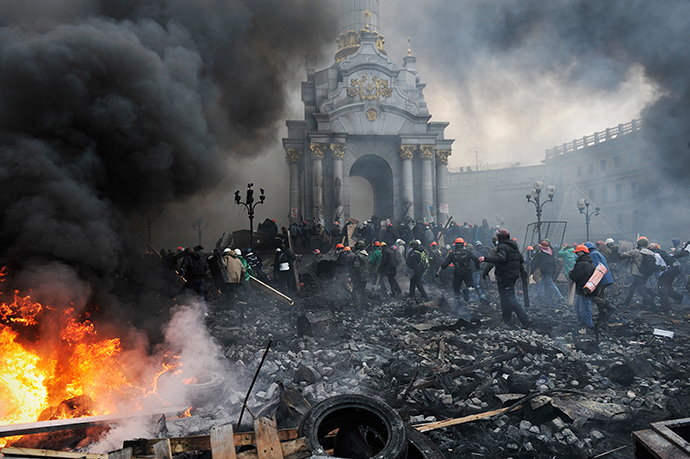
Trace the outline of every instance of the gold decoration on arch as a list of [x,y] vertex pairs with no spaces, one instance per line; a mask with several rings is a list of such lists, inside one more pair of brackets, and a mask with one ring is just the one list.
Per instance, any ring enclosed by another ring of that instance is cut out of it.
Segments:
[[420,151],[421,151],[420,155],[421,159],[432,159],[434,155],[434,145],[420,145]]
[[376,109],[372,107],[373,108],[369,108],[366,112],[367,119],[372,122],[376,120],[377,119],[379,114],[377,110]]
[[366,74],[360,79],[350,79],[350,86],[348,89],[348,95],[351,97],[358,97],[363,100],[377,100],[382,97],[387,98],[392,96],[392,89],[388,87],[389,85],[389,80],[377,78],[374,74],[372,75],[370,80]]

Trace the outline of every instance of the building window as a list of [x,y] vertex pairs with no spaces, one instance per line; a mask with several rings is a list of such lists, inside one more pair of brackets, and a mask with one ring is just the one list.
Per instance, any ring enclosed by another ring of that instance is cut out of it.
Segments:
[[608,190],[606,186],[605,185],[602,189],[602,203],[606,203],[608,200]]
[[578,166],[577,169],[577,176],[580,177],[582,176],[582,166]]
[[616,192],[616,201],[621,201],[622,199],[622,186],[621,184],[617,184],[615,188]]
[[593,189],[592,188],[589,192],[589,195],[590,201],[594,202],[595,200],[594,198],[595,194],[595,190]]
[[614,166],[615,168],[619,168],[621,165],[620,156],[615,156],[614,159]]
[[589,163],[589,172],[591,175],[594,171],[594,165],[593,163]]
[[606,161],[604,158],[603,160],[601,160],[600,164],[601,166],[601,170],[602,172],[606,170]]

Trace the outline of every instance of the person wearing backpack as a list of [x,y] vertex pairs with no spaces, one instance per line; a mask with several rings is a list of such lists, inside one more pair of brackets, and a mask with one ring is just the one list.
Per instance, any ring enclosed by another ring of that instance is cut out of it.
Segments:
[[670,254],[662,250],[659,244],[653,243],[648,246],[656,255],[660,256],[665,264],[665,268],[660,271],[657,284],[658,286],[658,292],[662,309],[666,311],[670,310],[670,298],[673,298],[680,305],[683,300],[683,295],[673,289],[673,282],[680,273],[680,263]]
[[473,278],[473,271],[472,264],[474,264],[475,269],[479,271],[479,256],[474,252],[469,250],[465,245],[464,239],[457,237],[453,250],[449,252],[444,261],[436,272],[436,276],[440,277],[442,272],[452,263],[454,267],[453,274],[453,289],[455,297],[456,306],[459,308],[462,304],[460,296],[461,287],[464,284],[462,292],[465,303],[469,302],[469,287],[476,287]]
[[366,296],[365,289],[367,283],[369,279],[370,273],[369,255],[365,249],[365,242],[360,240],[355,243],[355,253],[352,259],[352,263],[350,267],[350,275],[352,282],[352,297],[353,303],[357,306],[363,307],[366,303],[365,296]]
[[591,300],[597,305],[598,310],[597,323],[600,325],[605,325],[615,312],[616,308],[606,301],[605,295],[605,291],[608,286],[613,284],[614,280],[609,268],[608,262],[604,255],[599,251],[594,243],[589,241],[584,244],[589,250],[589,255],[595,267],[602,263],[606,269],[606,273],[604,274],[595,291],[595,295],[604,301]]
[[207,270],[206,263],[199,252],[195,252],[193,248],[187,247],[184,251],[184,255],[180,265],[180,270],[186,282],[182,289],[183,292],[186,289],[191,289],[195,291],[197,295],[204,297],[205,281]]
[[648,279],[656,270],[656,260],[653,252],[647,248],[649,244],[647,237],[640,237],[637,242],[637,247],[632,250],[620,253],[618,258],[622,260],[628,259],[632,259],[631,268],[631,273],[633,276],[633,281],[629,287],[628,293],[622,304],[625,307],[629,306],[635,293],[638,292],[643,300],[643,305],[650,307],[655,307],[652,293],[645,285]]
[[412,240],[410,243],[411,250],[407,258],[406,265],[412,269],[413,274],[410,278],[410,283],[408,297],[414,298],[415,294],[415,290],[417,288],[426,302],[430,299],[422,284],[422,278],[429,266],[428,256],[426,254],[420,246],[420,243],[416,240]]

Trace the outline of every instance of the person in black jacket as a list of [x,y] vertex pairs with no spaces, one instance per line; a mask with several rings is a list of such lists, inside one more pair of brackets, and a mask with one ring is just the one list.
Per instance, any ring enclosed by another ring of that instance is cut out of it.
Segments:
[[487,257],[480,257],[479,261],[493,265],[495,272],[502,310],[503,320],[509,324],[512,319],[512,314],[515,313],[525,329],[533,323],[515,296],[515,282],[519,277],[527,275],[524,265],[524,260],[518,249],[517,244],[510,239],[510,233],[504,229],[500,229],[497,235],[498,242],[495,255],[491,255]]
[[[579,245],[575,247],[574,252],[577,257],[576,262],[573,268],[569,273],[569,277],[575,284],[578,295],[576,312],[579,324],[588,328],[593,329],[594,325],[591,312],[591,301],[599,302],[596,291],[590,294],[586,293],[583,288],[590,278],[596,269],[589,254],[589,249],[584,245]],[[600,285],[596,288],[603,288]]]
[[437,278],[452,262],[454,268],[453,275],[453,288],[455,296],[456,306],[461,306],[460,291],[464,282],[465,288],[462,290],[464,301],[469,303],[469,293],[468,289],[471,287],[476,287],[473,280],[473,272],[472,263],[477,271],[479,268],[479,256],[474,252],[465,247],[465,241],[461,238],[455,239],[455,245],[453,250],[449,252],[444,261],[436,273]]
[[407,257],[407,265],[413,270],[413,274],[410,279],[410,283],[408,297],[414,298],[415,294],[415,287],[419,290],[424,300],[428,302],[429,298],[422,284],[422,278],[429,264],[424,262],[426,256],[416,239],[412,240],[409,245],[412,249]]

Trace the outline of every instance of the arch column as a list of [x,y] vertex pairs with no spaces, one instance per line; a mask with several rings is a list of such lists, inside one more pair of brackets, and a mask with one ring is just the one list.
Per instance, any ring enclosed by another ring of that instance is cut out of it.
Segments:
[[290,193],[289,197],[290,205],[290,212],[289,217],[290,223],[299,223],[300,219],[300,211],[301,207],[300,196],[300,163],[302,156],[302,149],[296,149],[288,148],[286,151],[287,160],[289,165],[290,183]]
[[436,182],[437,204],[437,220],[440,225],[445,225],[449,218],[448,193],[448,173],[447,166],[449,157],[452,153],[450,149],[440,149],[436,151]]
[[322,143],[311,143],[310,145],[312,162],[313,192],[313,217],[314,221],[323,225],[325,224],[324,217],[324,205],[323,182],[323,160],[328,144]]
[[333,220],[339,222],[342,227],[344,223],[343,219],[344,217],[343,207],[344,209],[344,198],[343,181],[344,169],[343,162],[344,156],[347,146],[345,143],[331,143],[330,147],[333,155],[333,179],[334,201],[334,216]]
[[422,211],[422,217],[425,222],[432,222],[433,220],[432,210],[433,206],[433,192],[432,160],[434,155],[434,145],[420,145],[420,152],[422,176],[421,189]]
[[408,217],[414,220],[414,190],[413,175],[412,160],[416,149],[416,145],[403,144],[400,148],[400,155],[402,162],[402,197],[404,212],[404,217]]

